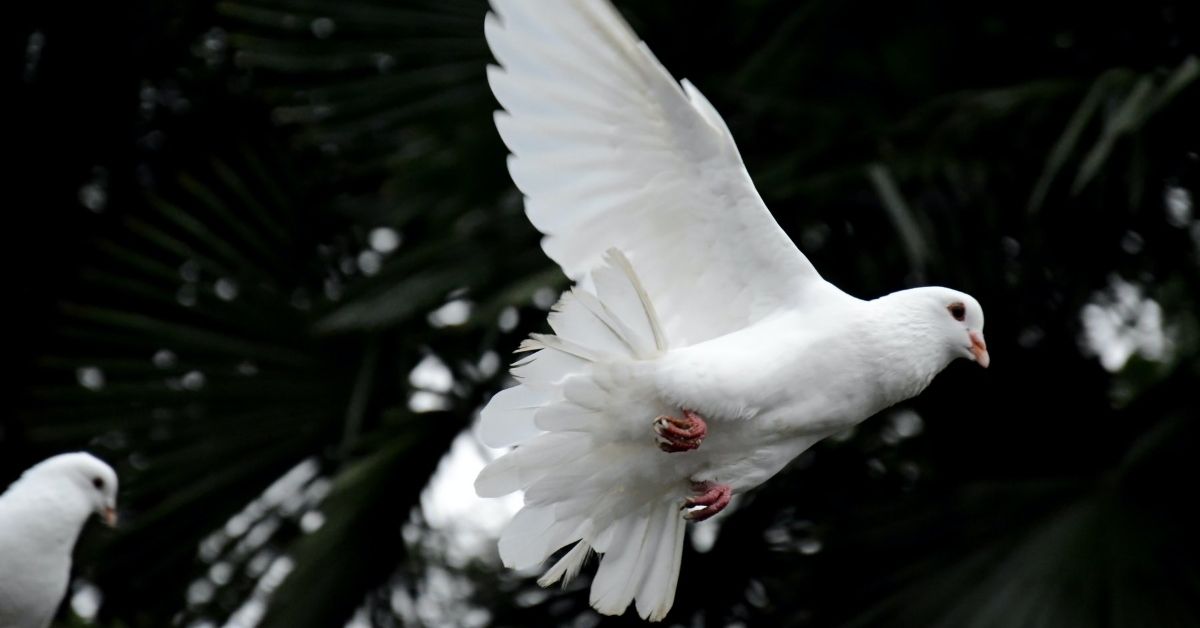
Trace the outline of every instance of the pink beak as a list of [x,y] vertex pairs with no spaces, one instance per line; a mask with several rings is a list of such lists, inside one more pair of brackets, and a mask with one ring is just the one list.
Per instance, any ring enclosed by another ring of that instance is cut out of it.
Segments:
[[108,507],[110,508],[105,508],[102,514],[102,520],[107,526],[115,528],[118,522],[118,514],[115,508]]
[[977,363],[982,367],[987,368],[990,362],[990,357],[987,350],[985,341],[981,333],[973,330],[968,332],[971,342],[971,351],[974,356]]

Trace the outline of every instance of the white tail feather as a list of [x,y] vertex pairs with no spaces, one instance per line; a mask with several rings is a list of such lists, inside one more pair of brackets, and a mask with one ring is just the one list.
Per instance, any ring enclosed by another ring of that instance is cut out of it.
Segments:
[[491,446],[518,445],[515,449],[487,466],[476,479],[476,493],[489,498],[524,489],[525,505],[502,534],[499,546],[504,565],[520,568],[538,564],[563,547],[574,544],[538,581],[543,587],[575,577],[593,549],[603,554],[591,591],[591,603],[603,614],[622,614],[634,601],[641,617],[656,621],[663,618],[673,603],[685,530],[676,493],[647,476],[640,462],[659,454],[650,441],[648,419],[643,437],[632,441],[622,428],[625,408],[638,408],[649,419],[654,408],[640,403],[626,387],[607,386],[597,379],[601,366],[654,359],[667,350],[667,342],[654,310],[629,261],[615,248],[584,285],[594,286],[594,294],[579,286],[564,295],[549,318],[555,335],[535,334],[521,348],[536,352],[514,363],[513,373],[520,385],[497,394],[481,414],[480,437]]
[[577,576],[587,558],[591,553],[591,546],[585,541],[579,541],[537,581],[540,586],[548,587],[561,580],[564,587]]

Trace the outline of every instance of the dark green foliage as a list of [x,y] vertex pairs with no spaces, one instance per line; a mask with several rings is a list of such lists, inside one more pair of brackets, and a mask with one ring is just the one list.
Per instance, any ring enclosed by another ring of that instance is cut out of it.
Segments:
[[[86,446],[118,466],[127,523],[118,533],[88,531],[78,570],[104,592],[101,626],[155,626],[224,619],[250,599],[263,604],[265,626],[341,626],[357,611],[380,627],[433,620],[391,600],[394,590],[429,599],[436,578],[471,584],[439,617],[450,623],[486,618],[497,625],[591,622],[585,578],[559,593],[500,569],[495,555],[452,561],[443,532],[425,524],[419,498],[440,459],[503,377],[485,363],[506,362],[522,336],[545,325],[533,295],[567,284],[541,250],[504,169],[505,152],[492,126],[480,0],[229,0],[91,8],[88,15],[127,47],[89,63],[102,41],[72,17],[44,12],[19,37],[43,29],[47,56],[18,86],[40,205],[25,253],[54,242],[70,252],[24,279],[17,406],[0,423],[2,480],[48,453]],[[768,206],[825,277],[857,296],[872,297],[919,283],[947,284],[975,294],[987,310],[991,370],[954,365],[920,398],[816,449],[737,505],[707,552],[688,547],[672,621],[687,625],[1060,627],[1200,626],[1200,555],[1194,511],[1200,374],[1200,122],[1200,14],[1187,2],[1130,3],[1118,9],[1048,4],[701,2],[621,3],[621,8],[670,70],[695,82],[725,116]],[[1111,316],[1121,335],[1153,322],[1156,306],[1168,345],[1103,366],[1086,346],[1085,314]],[[433,413],[411,410],[411,369],[432,354],[455,376]],[[82,87],[99,103],[77,120],[59,101]],[[96,215],[79,208],[81,180],[108,192]],[[462,320],[432,323],[428,313],[458,299],[471,304]],[[372,253],[371,234],[382,227],[402,235],[395,251]],[[513,306],[519,325],[496,323]],[[289,490],[264,491],[286,474]]]

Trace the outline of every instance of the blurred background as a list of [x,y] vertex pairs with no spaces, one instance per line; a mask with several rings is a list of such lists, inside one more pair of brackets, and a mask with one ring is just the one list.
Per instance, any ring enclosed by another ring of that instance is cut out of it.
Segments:
[[[59,626],[307,627],[633,625],[632,619],[602,619],[587,607],[587,576],[559,592],[500,568],[493,537],[518,503],[475,499],[470,483],[490,452],[470,432],[481,402],[508,383],[504,370],[523,335],[545,329],[545,312],[568,282],[541,252],[505,170],[505,152],[492,125],[482,0],[130,0],[118,3],[21,3],[6,22],[9,176],[4,221],[10,368],[0,423],[0,486],[51,453],[86,448],[114,464],[123,480],[121,530],[86,529]],[[987,311],[991,369],[954,364],[922,395],[818,446],[723,517],[691,529],[678,596],[667,623],[688,626],[1200,627],[1200,521],[1195,513],[1200,443],[1200,6],[1190,1],[964,3],[936,0],[890,3],[766,0],[708,3],[620,1],[620,8],[674,75],[692,79],[728,120],[755,182],[780,223],[830,281],[865,299],[923,283],[955,286],[976,295]]]

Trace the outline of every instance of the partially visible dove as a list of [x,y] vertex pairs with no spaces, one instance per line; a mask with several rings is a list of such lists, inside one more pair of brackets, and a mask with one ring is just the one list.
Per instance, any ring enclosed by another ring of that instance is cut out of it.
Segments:
[[97,514],[110,526],[116,524],[117,475],[107,464],[86,453],[69,453],[50,458],[30,468],[0,496],[0,628],[46,628],[53,618],[67,590],[74,546],[83,527],[92,514]]
[[517,446],[482,470],[474,485],[481,496],[493,497],[524,490],[524,505],[500,538],[499,553],[507,566],[528,569],[565,547],[569,548],[538,582],[544,585],[576,576],[591,550],[603,555],[591,586],[590,603],[603,614],[622,614],[632,602],[643,619],[662,620],[674,601],[686,521],[709,518],[727,506],[732,495],[765,481],[813,444],[921,391],[954,359],[965,358],[987,367],[983,309],[972,296],[938,286],[905,290],[866,302],[825,281],[775,222],[755,189],[724,120],[690,82],[677,83],[606,0],[493,0],[484,33],[499,65],[487,68],[490,87],[504,109],[494,117],[499,132],[512,154],[507,165],[532,223],[545,234],[543,248],[578,285],[563,296],[548,319],[555,334],[536,334],[520,348],[534,353],[513,365],[518,385],[498,393],[482,411],[479,435],[489,446]]

